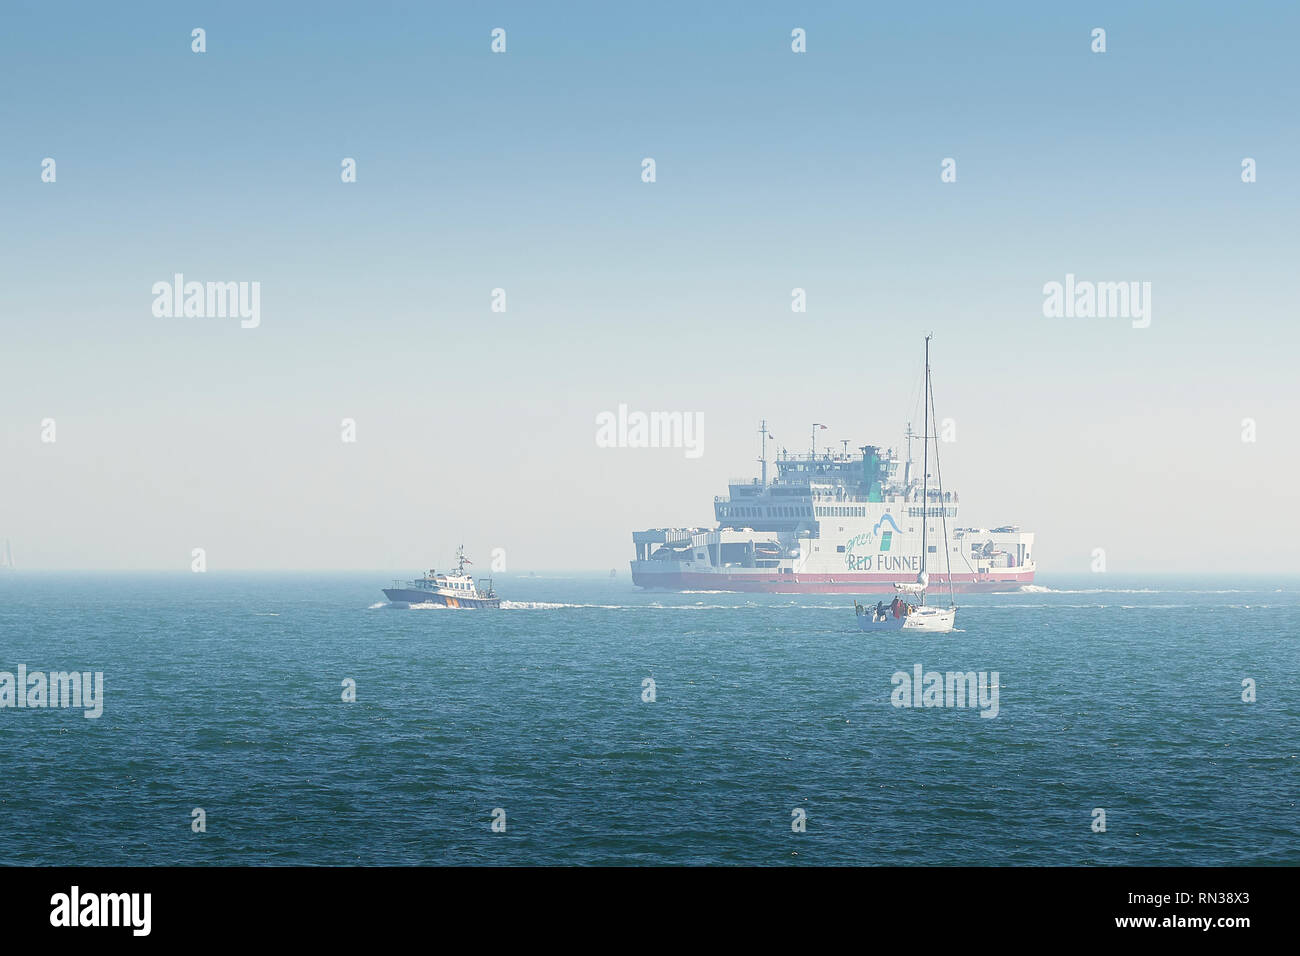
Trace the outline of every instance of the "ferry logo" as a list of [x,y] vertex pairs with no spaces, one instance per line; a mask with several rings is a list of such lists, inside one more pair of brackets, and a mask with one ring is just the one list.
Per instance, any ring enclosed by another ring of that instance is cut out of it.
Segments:
[[[897,571],[915,572],[919,567],[919,558],[887,555],[891,550],[893,534],[902,532],[892,515],[884,513],[870,531],[850,538],[845,545],[845,568],[850,571]],[[873,560],[872,554],[862,552],[871,552],[874,546],[877,557]]]
[[[885,513],[873,527],[872,534],[880,534],[882,541],[880,551],[888,551],[890,542],[892,538],[892,533],[896,532],[901,534],[901,530],[890,513]],[[887,523],[892,530],[881,533],[881,527]]]

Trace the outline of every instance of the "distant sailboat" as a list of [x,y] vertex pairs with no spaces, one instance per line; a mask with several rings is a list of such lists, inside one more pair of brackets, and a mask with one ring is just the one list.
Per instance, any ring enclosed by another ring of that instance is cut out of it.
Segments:
[[[933,416],[933,397],[930,374],[929,350],[930,336],[925,337],[925,371],[922,492],[921,501],[922,537],[920,555],[920,569],[915,584],[895,584],[897,593],[888,606],[881,600],[874,607],[855,603],[858,623],[862,630],[922,630],[939,633],[951,632],[955,626],[956,605],[953,596],[952,580],[946,522],[947,508],[943,496],[941,471],[939,467],[937,434],[935,440],[936,475],[939,486],[937,497],[943,530],[945,559],[950,597],[949,606],[945,608],[926,604],[926,591],[929,581],[927,569],[929,520],[932,514],[928,489],[928,463],[930,444],[929,422]],[[919,604],[913,604],[904,599],[904,595],[917,597]]]
[[0,571],[11,571],[15,569],[11,546],[9,539],[5,539],[3,554],[0,558]]

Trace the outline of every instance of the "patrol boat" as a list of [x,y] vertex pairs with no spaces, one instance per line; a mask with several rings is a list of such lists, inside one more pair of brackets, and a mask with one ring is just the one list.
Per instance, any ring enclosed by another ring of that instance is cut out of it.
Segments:
[[405,582],[395,581],[393,587],[382,589],[389,601],[395,604],[420,605],[439,605],[455,608],[500,608],[500,600],[493,589],[491,578],[482,579],[486,584],[476,583],[471,574],[465,573],[465,565],[472,563],[465,557],[463,546],[457,549],[457,566],[455,572],[441,573],[431,568],[423,577]]

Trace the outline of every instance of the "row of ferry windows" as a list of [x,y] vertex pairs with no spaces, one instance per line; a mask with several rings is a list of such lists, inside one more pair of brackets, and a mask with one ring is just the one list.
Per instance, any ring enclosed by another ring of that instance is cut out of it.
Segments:
[[[740,506],[731,506],[720,509],[720,516],[736,518],[757,517],[811,517],[814,510],[807,506],[776,506],[763,508]],[[816,517],[866,517],[866,508],[855,506],[816,507],[815,511]]]
[[[771,506],[763,508],[744,506],[719,506],[719,515],[723,517],[804,517],[811,516],[814,511],[807,506]],[[866,508],[854,506],[832,506],[815,508],[816,517],[866,517]],[[955,517],[958,509],[954,506],[938,506],[932,505],[925,511],[932,517],[948,516]],[[920,506],[911,506],[906,509],[906,514],[910,517],[921,517],[923,510]],[[885,512],[893,510],[886,507]]]
[[753,517],[811,517],[811,509],[806,506],[776,506],[763,508],[742,506],[731,506],[719,508],[720,517],[746,518]]

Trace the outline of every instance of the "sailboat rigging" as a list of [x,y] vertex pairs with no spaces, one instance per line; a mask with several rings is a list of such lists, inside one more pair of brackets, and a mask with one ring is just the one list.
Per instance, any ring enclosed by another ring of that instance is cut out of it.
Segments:
[[[928,531],[932,511],[928,482],[928,463],[931,434],[930,425],[932,418],[936,418],[930,369],[929,350],[931,335],[925,337],[925,367],[922,483],[920,512],[922,527],[919,569],[915,584],[895,584],[898,593],[888,605],[881,600],[873,607],[854,602],[859,627],[864,630],[923,630],[942,633],[952,631],[955,625],[956,606],[953,592],[949,542],[946,522],[947,508],[943,492],[937,437],[935,441],[936,476],[939,486],[937,502],[943,530],[946,576],[950,598],[948,608],[926,605],[926,591],[929,583],[928,564]],[[902,598],[903,594],[917,597],[918,603],[912,604]]]

